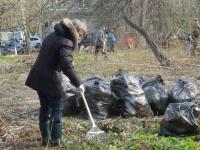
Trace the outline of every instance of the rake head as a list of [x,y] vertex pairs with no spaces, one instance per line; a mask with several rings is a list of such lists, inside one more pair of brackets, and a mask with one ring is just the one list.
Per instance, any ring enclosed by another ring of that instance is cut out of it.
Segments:
[[102,140],[106,139],[108,135],[102,130],[101,130],[97,127],[93,127],[87,132],[86,137],[86,139],[90,140],[94,139],[92,140]]

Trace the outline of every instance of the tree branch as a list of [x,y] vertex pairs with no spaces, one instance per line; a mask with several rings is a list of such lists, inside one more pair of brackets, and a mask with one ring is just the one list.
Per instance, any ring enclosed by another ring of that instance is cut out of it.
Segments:
[[151,48],[153,53],[162,66],[170,66],[170,59],[169,61],[165,55],[164,57],[164,55],[157,45],[155,43],[150,37],[148,33],[146,32],[144,28],[140,27],[139,26],[135,24],[131,21],[124,15],[123,17],[126,23],[131,27],[138,31],[145,39],[147,43],[150,47]]

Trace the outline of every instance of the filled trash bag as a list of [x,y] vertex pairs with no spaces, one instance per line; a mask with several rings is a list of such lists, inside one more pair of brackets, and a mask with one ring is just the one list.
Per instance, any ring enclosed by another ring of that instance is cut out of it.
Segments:
[[189,102],[190,102],[195,99],[195,97],[198,93],[198,91],[196,85],[191,81],[185,81],[180,79],[176,81],[169,91],[169,102],[172,103]]
[[[110,108],[115,98],[112,94],[110,88],[110,82],[109,82],[103,78],[97,75],[92,75],[92,76],[88,78],[83,81],[83,84],[85,88],[85,96],[89,106],[92,114],[95,118],[100,119],[105,119],[110,113]],[[86,113],[86,109],[84,109],[85,111]],[[82,107],[85,108],[85,107],[86,106]]]
[[80,114],[82,111],[82,109],[80,103],[80,99],[79,95],[72,95],[74,96],[69,96],[68,98],[67,95],[64,99],[63,112],[62,110],[63,116],[76,115]]
[[[148,106],[148,103],[145,98],[144,92],[140,85],[139,79],[133,76],[130,76],[128,73],[124,72],[120,72],[116,74],[115,74],[112,79],[111,82],[111,90],[117,99],[118,100],[114,102],[112,106],[111,111],[113,114],[114,115],[121,115],[122,117],[135,116],[140,116],[139,111],[143,109],[145,105]],[[149,107],[142,112],[146,112],[146,114],[142,114],[143,117],[145,115],[148,116],[152,114],[150,107]]]
[[148,80],[144,81],[142,85],[142,86],[144,90],[145,96],[148,101],[149,105],[150,105],[152,110],[155,116],[156,115],[164,115],[164,114],[169,102],[168,101],[168,95],[167,91],[164,87],[164,82],[161,76],[156,76],[158,77]]
[[[106,119],[108,116],[110,112],[110,108],[115,98],[112,94],[110,90],[110,83],[103,78],[97,75],[93,75],[83,80],[83,84],[85,88],[85,96],[89,106],[91,112],[93,117],[96,119]],[[64,107],[64,112],[67,112],[72,111],[72,113],[74,108],[76,110],[74,111],[80,113],[83,112],[87,115],[87,113],[82,97],[77,92],[77,94],[70,98],[67,99],[69,99],[66,103]],[[72,109],[66,110],[65,109],[68,109],[69,105],[70,107],[71,105]]]
[[160,135],[169,136],[181,135],[186,134],[193,134],[197,132],[198,132],[199,121],[198,119],[200,112],[198,106],[193,102],[185,102],[183,103],[170,103],[167,108],[163,118],[160,123]]
[[153,86],[154,87],[158,89],[160,86],[161,85],[165,85],[164,81],[160,75],[158,75],[154,78],[149,80],[145,80],[144,78],[140,78],[140,82],[143,89],[147,87]]

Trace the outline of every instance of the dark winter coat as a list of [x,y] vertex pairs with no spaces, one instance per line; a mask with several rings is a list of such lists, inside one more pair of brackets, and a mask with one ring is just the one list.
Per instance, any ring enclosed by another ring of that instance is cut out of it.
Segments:
[[81,83],[79,78],[74,68],[73,64],[73,60],[72,51],[74,50],[76,43],[75,31],[70,20],[69,21],[69,25],[65,21],[65,24],[60,23],[56,25],[55,25],[54,29],[55,31],[49,34],[44,40],[39,54],[34,65],[33,66],[29,74],[25,84],[33,89],[41,92],[51,96],[63,96],[64,94],[63,89],[61,83],[62,82],[61,71],[68,77],[74,86],[79,87]]

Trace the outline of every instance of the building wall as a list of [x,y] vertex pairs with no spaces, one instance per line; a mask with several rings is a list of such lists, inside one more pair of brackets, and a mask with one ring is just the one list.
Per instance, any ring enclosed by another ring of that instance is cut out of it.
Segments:
[[[95,18],[92,17],[92,14],[94,10],[96,3],[100,0],[84,0],[86,4],[84,5],[82,4],[83,0],[79,0],[79,2],[74,4],[73,8],[70,9],[70,11],[66,11],[66,7],[67,8],[74,3],[73,2],[72,0],[71,3],[67,2],[66,4],[61,3],[63,4],[59,6],[56,6],[56,11],[60,12],[59,13],[59,16],[50,19],[46,25],[44,23],[42,26],[42,32],[41,30],[42,39],[49,33],[53,31],[53,26],[54,28],[55,23],[59,22],[60,20],[64,18],[77,19],[85,20],[87,25],[88,31],[88,33],[92,33],[96,32],[97,28],[96,27],[96,23],[97,25]],[[59,3],[59,0],[56,1]]]

